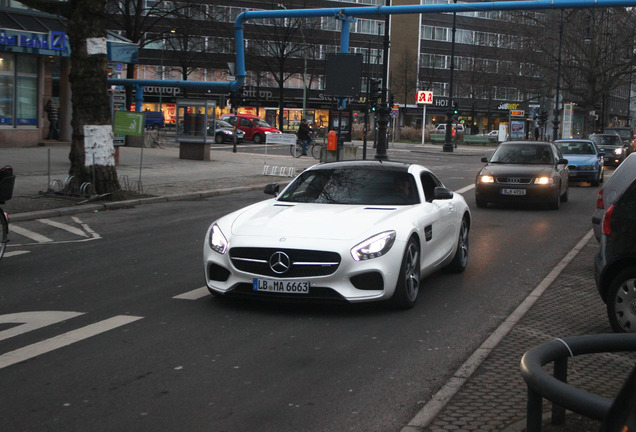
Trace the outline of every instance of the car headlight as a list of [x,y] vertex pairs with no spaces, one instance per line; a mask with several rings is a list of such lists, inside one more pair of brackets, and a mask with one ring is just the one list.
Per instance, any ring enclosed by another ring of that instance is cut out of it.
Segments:
[[621,155],[623,153],[623,149],[622,148],[618,148],[614,150],[614,153],[617,155]]
[[222,232],[220,228],[217,224],[214,224],[210,230],[209,241],[210,247],[215,251],[223,255],[227,250],[228,246],[228,242]]
[[480,176],[479,177],[479,182],[482,183],[494,183],[494,177],[489,175],[482,175]]
[[535,178],[534,184],[544,185],[553,184],[554,182],[553,178],[549,177],[539,177]]
[[354,260],[358,261],[371,259],[379,257],[387,253],[391,248],[394,243],[396,236],[396,232],[394,230],[383,232],[373,236],[360,243],[350,250]]
[[232,135],[233,133],[233,131],[229,130],[222,130],[221,132],[224,134],[228,135]]

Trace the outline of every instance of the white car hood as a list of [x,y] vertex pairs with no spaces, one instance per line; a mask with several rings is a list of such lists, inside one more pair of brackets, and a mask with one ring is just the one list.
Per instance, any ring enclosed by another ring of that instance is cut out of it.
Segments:
[[377,232],[368,233],[374,226],[381,230],[380,225],[392,216],[407,210],[410,206],[368,206],[328,204],[288,203],[269,200],[247,208],[234,219],[231,230],[233,236],[268,237],[282,238],[333,239],[339,240],[356,239],[365,234],[373,235]]

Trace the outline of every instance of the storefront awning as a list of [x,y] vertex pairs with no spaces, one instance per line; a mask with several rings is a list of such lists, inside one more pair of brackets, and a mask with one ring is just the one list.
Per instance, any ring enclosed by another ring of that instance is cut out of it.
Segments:
[[[0,51],[36,54],[43,55],[70,56],[70,48],[66,34],[67,21],[65,18],[39,12],[10,8],[0,8]],[[138,63],[138,46],[130,41],[109,31],[107,39],[108,60],[115,62]]]

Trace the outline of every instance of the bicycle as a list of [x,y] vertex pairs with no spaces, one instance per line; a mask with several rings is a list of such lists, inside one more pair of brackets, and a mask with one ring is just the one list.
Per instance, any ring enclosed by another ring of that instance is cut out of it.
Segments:
[[144,132],[144,142],[146,147],[151,147],[164,149],[168,141],[167,134],[165,128],[153,128]]
[[[307,153],[312,155],[316,159],[320,159],[320,156],[322,144],[318,143],[312,136],[310,141],[307,145]],[[295,146],[290,146],[290,152],[293,157],[299,158],[302,154],[302,141],[297,138]]]
[[[13,191],[15,179],[12,168],[10,166],[6,166],[0,169],[0,204],[3,204],[10,199],[11,199]],[[3,256],[8,242],[8,235],[9,231],[8,227],[9,223],[8,216],[0,207],[0,260]]]

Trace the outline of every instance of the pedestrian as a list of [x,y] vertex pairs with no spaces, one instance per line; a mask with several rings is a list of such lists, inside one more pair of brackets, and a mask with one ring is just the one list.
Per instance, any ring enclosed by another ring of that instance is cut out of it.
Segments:
[[311,135],[311,129],[307,122],[307,120],[303,117],[299,126],[297,133],[297,138],[301,141],[302,145],[302,151],[301,156],[307,156],[307,147],[309,143],[310,143],[312,139],[310,133]]
[[44,109],[47,114],[47,116],[49,123],[49,131],[47,139],[52,140],[57,140],[59,137],[59,106],[57,102],[53,97],[46,104]]

